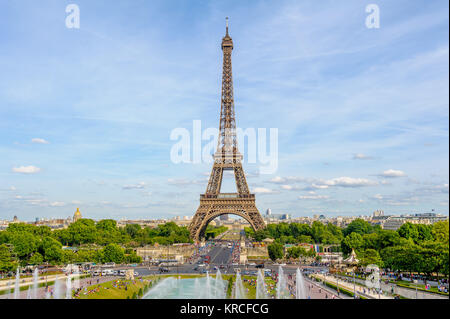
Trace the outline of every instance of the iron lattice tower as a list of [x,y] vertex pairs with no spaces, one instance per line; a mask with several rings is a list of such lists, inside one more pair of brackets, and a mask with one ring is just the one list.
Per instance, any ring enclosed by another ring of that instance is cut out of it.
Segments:
[[[259,230],[264,228],[265,224],[255,204],[255,195],[250,193],[242,165],[243,156],[239,152],[237,143],[232,74],[232,61],[231,57],[233,48],[233,42],[228,32],[228,19],[227,17],[226,34],[222,39],[223,61],[223,66],[220,119],[218,144],[217,149],[214,155],[214,163],[205,194],[200,194],[200,205],[195,214],[189,228],[190,234],[192,239],[198,242],[204,235],[205,230],[210,221],[221,215],[228,214],[238,215],[248,221],[254,230]],[[233,171],[235,178],[237,193],[220,193],[224,171]]]

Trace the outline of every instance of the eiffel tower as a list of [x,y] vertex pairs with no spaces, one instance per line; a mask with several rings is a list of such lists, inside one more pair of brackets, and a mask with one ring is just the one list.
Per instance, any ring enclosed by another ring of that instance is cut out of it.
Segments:
[[[259,230],[265,228],[265,224],[255,204],[255,195],[250,193],[242,165],[243,156],[239,152],[237,144],[236,125],[234,106],[231,53],[233,49],[233,42],[228,33],[228,19],[227,17],[226,30],[226,36],[222,39],[223,61],[222,92],[219,137],[217,150],[213,156],[214,163],[205,194],[200,194],[200,205],[195,214],[189,228],[190,234],[192,239],[197,242],[204,236],[204,232],[207,226],[212,220],[221,215],[228,214],[232,214],[237,215],[245,219],[251,225],[254,230]],[[234,171],[237,193],[220,193],[224,171]]]

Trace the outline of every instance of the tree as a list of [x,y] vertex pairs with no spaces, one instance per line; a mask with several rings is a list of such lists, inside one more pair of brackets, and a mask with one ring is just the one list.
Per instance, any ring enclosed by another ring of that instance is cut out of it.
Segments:
[[397,231],[401,237],[408,239],[411,239],[415,242],[417,242],[419,238],[419,232],[417,228],[414,224],[407,222],[408,223],[404,223]]
[[256,241],[260,242],[269,237],[269,234],[267,230],[265,229],[261,229],[255,232],[254,233],[254,237],[253,237]]
[[387,247],[382,250],[380,254],[383,261],[385,267],[391,270],[396,271],[406,271],[410,272],[417,271],[417,261],[420,258],[419,247],[413,244],[408,245],[396,246]]
[[311,227],[311,231],[312,237],[316,243],[322,243],[322,242],[324,238],[329,238],[328,233],[329,235],[329,233],[326,226],[322,223],[318,221],[314,221]]
[[29,258],[28,263],[28,264],[33,265],[41,265],[43,262],[43,256],[38,252],[36,252]]
[[68,228],[68,231],[70,235],[69,244],[72,245],[77,245],[81,244],[94,243],[98,237],[97,230],[95,225],[95,221],[88,219],[81,219],[71,224]]
[[422,242],[429,241],[433,239],[433,236],[432,231],[433,227],[432,225],[418,224],[416,225],[415,225],[418,231],[418,242]]
[[103,250],[103,262],[113,262],[119,264],[123,262],[125,257],[124,252],[124,251],[119,245],[115,244],[108,244]]
[[378,239],[377,248],[375,249],[379,250],[383,249],[386,247],[397,245],[399,244],[401,238],[397,231],[389,230],[380,230],[378,233]]
[[372,264],[381,267],[383,266],[383,262],[378,252],[374,249],[367,249],[357,256],[360,260],[360,264],[363,266],[372,265]]
[[432,232],[434,239],[440,242],[449,244],[449,222],[448,220],[446,221],[441,221],[433,224],[432,231]]
[[357,250],[361,249],[364,245],[364,241],[362,236],[359,233],[353,232],[347,236],[343,239],[341,243],[341,247],[342,251],[346,254],[348,254],[353,250],[351,249]]
[[40,249],[46,261],[52,263],[56,263],[56,264],[62,261],[63,254],[62,245],[60,242],[50,237],[45,237],[42,242],[41,249]]
[[370,223],[367,222],[362,219],[358,218],[353,221],[345,228],[343,232],[344,236],[347,236],[352,233],[357,233],[361,235],[367,234],[371,232],[373,232],[373,228]]
[[1,246],[0,244],[0,273],[9,272],[15,270],[17,267],[17,263],[13,261],[10,246],[9,248],[6,244],[2,244]]
[[141,229],[141,226],[137,224],[127,224],[125,227],[125,231],[132,239],[136,238],[136,237]]
[[277,261],[275,260],[279,259],[283,258],[284,253],[283,252],[283,245],[277,242],[273,242],[272,244],[268,245],[268,252],[269,256],[272,261]]
[[35,237],[32,233],[26,232],[17,232],[12,234],[11,238],[11,242],[14,247],[14,251],[21,260],[26,260],[33,253],[37,251],[38,242],[38,238]]

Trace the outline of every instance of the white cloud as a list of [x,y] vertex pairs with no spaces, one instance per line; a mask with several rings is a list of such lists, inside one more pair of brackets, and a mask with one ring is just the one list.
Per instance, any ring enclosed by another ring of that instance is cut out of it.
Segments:
[[15,167],[11,170],[16,173],[29,174],[33,174],[38,173],[42,170],[40,168],[33,166],[22,166],[18,167]]
[[62,202],[53,202],[48,205],[51,207],[62,207],[66,206],[66,203]]
[[326,189],[330,187],[327,185],[318,185],[314,183],[310,186],[317,189]]
[[383,172],[383,173],[378,176],[380,176],[388,178],[390,178],[405,177],[406,175],[403,171],[399,170],[390,169]]
[[274,183],[285,183],[286,181],[286,179],[279,176],[277,176],[273,178],[269,181],[271,182]]
[[299,199],[310,200],[329,199],[328,198],[330,197],[326,195],[302,195],[304,196],[299,196]]
[[354,160],[369,160],[373,159],[373,157],[365,155],[366,154],[357,153],[359,154],[355,154],[353,157]]
[[141,183],[130,185],[125,185],[121,188],[125,190],[138,189],[144,189],[146,187],[146,183],[144,182],[139,182]]
[[373,186],[378,185],[378,182],[369,180],[364,178],[340,177],[332,179],[327,180],[315,179],[311,178],[293,177],[288,177],[284,178],[280,177],[276,177],[268,182],[279,184],[284,184],[280,187],[286,190],[301,189],[297,186],[291,185],[297,182],[306,183],[310,183],[310,186],[302,189],[326,189],[330,187],[356,187]]
[[281,189],[286,190],[298,190],[302,188],[300,187],[295,185],[291,185],[285,184],[286,185],[281,185]]
[[378,183],[367,179],[361,178],[341,177],[337,178],[335,178],[324,182],[324,185],[330,186],[345,187],[356,187],[373,186],[378,184]]
[[253,189],[252,192],[256,194],[257,193],[274,193],[274,191],[270,189],[261,187],[257,187]]
[[179,186],[194,185],[204,185],[206,186],[208,178],[204,178],[206,179],[198,180],[180,179],[168,179],[168,183],[171,185]]
[[33,143],[40,144],[50,144],[47,140],[40,138],[34,138],[30,141]]

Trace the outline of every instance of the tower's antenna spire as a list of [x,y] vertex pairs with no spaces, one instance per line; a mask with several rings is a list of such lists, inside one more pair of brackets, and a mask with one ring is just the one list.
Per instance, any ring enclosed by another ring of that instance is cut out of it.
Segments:
[[228,16],[227,18],[226,16],[226,35],[228,35],[229,20]]

